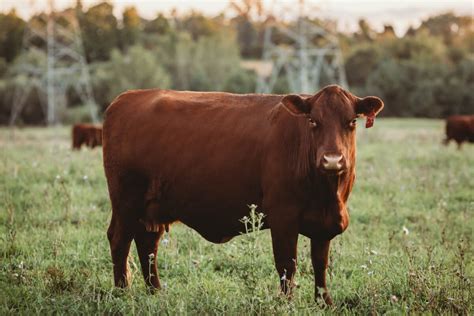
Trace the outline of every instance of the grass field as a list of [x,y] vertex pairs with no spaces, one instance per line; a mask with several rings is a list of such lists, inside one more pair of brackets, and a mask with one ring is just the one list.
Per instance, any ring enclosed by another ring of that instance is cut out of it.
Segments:
[[326,313],[331,314],[410,313],[473,314],[473,246],[472,241],[474,201],[474,145],[468,144],[459,152],[453,143],[447,148],[441,145],[443,134],[443,122],[434,120],[417,120],[379,119],[369,131],[359,127],[357,181],[349,201],[351,223],[347,231],[333,240],[328,282],[335,306],[324,309],[314,302],[313,281],[308,239],[300,236],[296,292],[290,301],[280,295],[277,276],[273,263],[269,230],[235,238],[226,244],[212,245],[184,225],[176,224],[161,243],[158,255],[159,271],[164,289],[155,295],[147,294],[141,274],[135,248],[131,251],[132,287],[126,290],[113,289],[112,281],[112,266],[106,232],[111,214],[100,150],[70,151],[69,128],[40,129],[32,128],[15,130],[13,141],[10,129],[0,129],[0,314],[171,314],[305,314]]

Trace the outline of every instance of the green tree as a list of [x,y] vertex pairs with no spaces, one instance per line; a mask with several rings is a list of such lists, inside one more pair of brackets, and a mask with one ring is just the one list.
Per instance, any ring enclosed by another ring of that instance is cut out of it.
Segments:
[[232,33],[226,31],[222,31],[212,36],[206,37],[202,37],[198,40],[193,60],[193,68],[191,89],[198,90],[223,90],[226,80],[240,68],[239,64],[240,60],[238,47]]
[[126,49],[130,46],[137,44],[139,42],[142,31],[142,25],[141,20],[135,7],[129,7],[124,10],[123,15],[123,23],[121,31],[121,43],[123,48]]
[[242,0],[240,1],[231,1],[230,6],[232,10],[236,13],[236,17],[231,20],[237,32],[237,39],[240,49],[241,56],[245,58],[259,58],[261,55],[261,43],[259,43],[259,24],[254,22],[262,18],[264,10],[263,9],[263,0]]
[[454,114],[474,114],[474,94],[472,93],[474,86],[474,58],[466,58],[457,65],[443,77],[441,83],[436,87],[435,94],[436,100],[442,109],[442,116],[446,116]]
[[237,38],[240,49],[241,56],[245,58],[257,58],[261,56],[261,51],[259,43],[259,36],[258,31],[254,23],[245,16],[238,16],[232,20],[233,24],[234,24],[237,31]]
[[180,30],[186,32],[190,34],[193,40],[197,40],[200,36],[209,36],[217,32],[221,27],[216,21],[201,14],[193,10],[190,14],[179,19],[178,25]]
[[161,35],[167,34],[171,30],[171,26],[169,21],[162,13],[158,14],[156,18],[150,21],[146,21],[144,27],[144,31],[145,33],[149,33]]
[[140,46],[131,46],[126,54],[121,53],[118,49],[112,51],[110,61],[97,67],[94,74],[94,85],[95,91],[100,103],[104,108],[118,95],[126,90],[135,89],[158,88],[170,88],[170,78],[158,61],[154,54]]
[[109,57],[112,50],[118,47],[118,34],[117,21],[113,13],[113,6],[105,1],[90,8],[84,15],[80,21],[83,35],[83,40],[87,57],[89,61],[102,60],[107,60]]
[[14,60],[20,52],[21,48],[23,35],[26,24],[23,20],[16,15],[16,11],[13,9],[7,14],[0,13],[0,57],[4,58],[6,62],[10,62]]
[[418,30],[423,31],[427,30],[431,36],[438,36],[442,38],[445,44],[449,45],[452,44],[455,38],[467,32],[472,32],[472,17],[464,16],[457,16],[451,12],[446,13],[430,17],[422,23]]
[[375,37],[375,32],[371,27],[368,22],[364,19],[360,19],[358,22],[359,30],[355,35],[356,39],[358,39],[364,41],[373,41]]
[[382,54],[382,50],[376,45],[371,43],[357,46],[350,54],[346,59],[345,68],[348,82],[351,87],[354,86],[360,87],[365,86],[368,77],[375,69],[380,61]]

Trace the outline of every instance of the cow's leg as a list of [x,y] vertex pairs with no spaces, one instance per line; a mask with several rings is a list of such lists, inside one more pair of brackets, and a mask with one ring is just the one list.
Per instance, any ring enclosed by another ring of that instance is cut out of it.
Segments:
[[87,147],[92,148],[93,150],[94,146],[94,141],[92,132],[89,131],[87,135]]
[[82,137],[84,136],[82,136],[79,141],[78,144],[78,149],[81,149],[82,146],[86,144],[85,139]]
[[129,286],[129,278],[128,263],[127,261],[131,243],[133,236],[133,228],[125,220],[120,218],[114,212],[107,233],[110,245],[113,264],[114,278],[115,286],[124,288]]
[[279,276],[281,289],[285,294],[290,295],[294,284],[293,279],[296,271],[297,249],[298,232],[297,219],[286,219],[282,217],[276,218],[269,217],[272,240],[273,250],[276,268]]
[[[112,219],[107,233],[110,244],[112,259],[114,267],[114,279],[116,287],[127,287],[129,284],[129,274],[127,261],[130,249],[131,242],[140,225],[138,219],[144,208],[144,192],[146,185],[146,180],[129,173],[119,173],[106,165],[105,169],[108,181],[109,192],[112,205]],[[116,175],[122,175],[118,179]]]
[[328,263],[328,257],[329,253],[330,241],[329,240],[325,240],[311,239],[311,255],[313,268],[314,272],[315,282],[315,298],[322,297],[327,305],[332,305],[332,300],[327,290],[326,283],[326,271]]
[[158,243],[164,231],[164,227],[162,224],[157,232],[146,231],[145,227],[140,225],[139,231],[136,232],[135,237],[135,241],[141,265],[142,271],[145,281],[145,283],[149,286],[151,290],[160,288],[159,276],[157,270],[157,255]]

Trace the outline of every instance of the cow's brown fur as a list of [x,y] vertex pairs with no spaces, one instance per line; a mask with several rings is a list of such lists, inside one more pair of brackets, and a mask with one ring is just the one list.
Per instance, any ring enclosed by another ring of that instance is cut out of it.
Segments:
[[102,127],[90,124],[75,124],[72,129],[72,148],[79,150],[83,144],[91,148],[94,148],[102,145]]
[[461,147],[463,142],[474,142],[474,115],[454,115],[446,118],[446,138],[444,141],[445,145],[449,144],[450,140],[454,140],[457,144],[459,150]]
[[[114,279],[117,286],[128,286],[127,258],[132,238],[136,242],[145,281],[154,288],[160,287],[155,261],[150,267],[149,254],[156,255],[159,240],[167,226],[176,221],[180,221],[194,229],[208,240],[217,243],[225,242],[245,230],[239,220],[248,214],[247,204],[258,204],[266,215],[263,228],[270,228],[276,266],[284,293],[290,293],[296,268],[296,254],[298,233],[311,238],[311,250],[315,277],[316,295],[319,287],[326,290],[325,272],[327,265],[330,240],[347,228],[349,220],[346,203],[354,183],[355,173],[355,127],[351,122],[358,116],[375,116],[383,107],[382,101],[376,97],[358,98],[337,86],[328,86],[313,96],[252,94],[242,95],[213,92],[184,92],[161,90],[144,90],[127,92],[119,96],[107,109],[103,133],[104,164],[113,211],[108,233],[114,267]],[[321,163],[324,154],[342,154],[343,168],[335,172],[322,168]],[[323,297],[328,304],[332,302],[326,291]]]

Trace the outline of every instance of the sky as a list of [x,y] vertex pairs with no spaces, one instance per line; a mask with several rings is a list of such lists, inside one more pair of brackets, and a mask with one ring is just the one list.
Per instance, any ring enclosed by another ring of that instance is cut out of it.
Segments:
[[[360,18],[364,18],[378,30],[382,29],[384,24],[389,24],[393,25],[397,34],[402,35],[410,25],[417,26],[424,19],[433,14],[449,11],[465,15],[473,15],[473,0],[306,0],[306,6],[304,11],[311,15],[330,18],[338,20],[338,26],[341,31],[353,31],[357,29],[357,22]],[[143,0],[139,1],[125,0],[115,0],[114,4],[116,17],[120,17],[124,8],[134,5],[143,18],[154,18],[158,12],[169,14],[174,7],[178,13],[186,13],[192,10],[199,11],[211,16],[223,12],[230,16],[233,11],[229,9],[230,1],[220,0]],[[29,17],[32,13],[47,9],[48,0],[0,0],[0,12],[8,12],[11,8],[15,8],[18,14],[24,18]],[[265,8],[272,11],[277,15],[285,14],[287,17],[292,11],[296,15],[298,11],[298,0],[264,0]],[[75,0],[54,0],[56,8],[61,9],[75,4]],[[95,0],[81,0],[85,8],[100,2]]]

